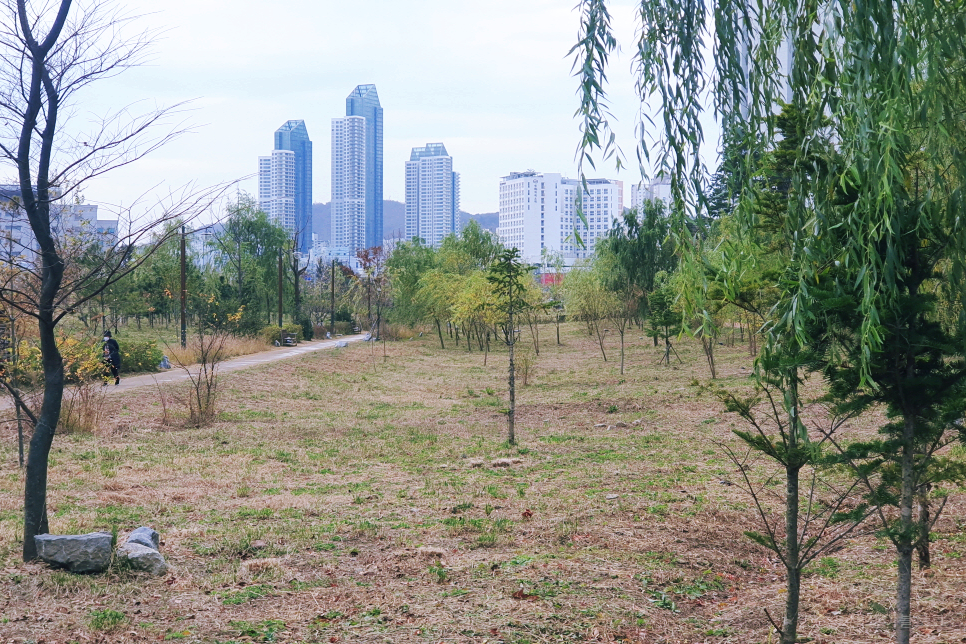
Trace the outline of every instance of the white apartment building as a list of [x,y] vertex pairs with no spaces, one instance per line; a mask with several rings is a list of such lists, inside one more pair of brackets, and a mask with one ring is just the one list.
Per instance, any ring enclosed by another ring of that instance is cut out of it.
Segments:
[[266,213],[271,221],[282,227],[291,235],[296,232],[296,205],[295,201],[296,179],[296,154],[289,150],[273,150],[270,156],[259,156],[259,205],[262,211]]
[[[49,204],[53,234],[65,245],[85,245],[95,243],[105,247],[115,246],[119,241],[118,218],[99,218],[97,204],[65,204],[60,201],[60,194],[52,189],[52,196],[57,200]],[[20,189],[18,185],[0,185],[0,259],[5,262],[25,260],[31,262],[37,250],[37,244],[25,212],[21,206]]]
[[[513,172],[500,180],[498,237],[505,247],[519,249],[523,261],[534,264],[542,263],[545,250],[562,254],[566,265],[572,265],[576,260],[592,257],[597,240],[604,236],[621,221],[623,210],[623,182],[604,179],[587,179],[586,191],[581,190],[581,182],[556,173]],[[579,206],[586,218],[586,223],[581,222],[578,215]],[[577,232],[584,245],[577,244]]]
[[366,119],[361,116],[349,116],[332,119],[331,216],[332,227],[331,246],[335,248],[357,249],[366,247],[366,160]]
[[646,183],[643,182],[632,184],[630,191],[630,208],[642,209],[644,201],[649,200],[658,200],[662,201],[667,205],[671,205],[671,188],[670,179],[664,178],[655,178]]
[[420,238],[429,246],[438,247],[444,237],[460,231],[459,186],[459,174],[453,171],[453,161],[442,143],[434,143],[412,149],[411,159],[405,163],[406,181],[406,239]]

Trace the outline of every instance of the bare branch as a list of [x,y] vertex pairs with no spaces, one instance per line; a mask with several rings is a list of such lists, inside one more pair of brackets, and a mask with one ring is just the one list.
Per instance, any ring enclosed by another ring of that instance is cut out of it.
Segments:
[[29,408],[24,401],[20,393],[7,378],[0,378],[0,383],[4,386],[14,399],[16,407],[18,405],[28,417],[31,423],[36,426],[39,421],[33,412]]

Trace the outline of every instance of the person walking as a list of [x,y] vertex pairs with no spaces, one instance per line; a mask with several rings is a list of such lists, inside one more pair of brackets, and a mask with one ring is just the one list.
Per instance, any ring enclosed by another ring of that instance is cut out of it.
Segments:
[[104,355],[104,361],[111,375],[115,380],[114,384],[119,386],[119,373],[121,365],[121,360],[118,342],[112,338],[110,330],[105,332],[103,349]]

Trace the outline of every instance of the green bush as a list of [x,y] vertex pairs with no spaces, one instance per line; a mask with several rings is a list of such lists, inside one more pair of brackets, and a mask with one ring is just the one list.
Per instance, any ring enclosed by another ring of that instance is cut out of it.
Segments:
[[155,341],[130,342],[119,340],[121,357],[121,368],[126,373],[151,372],[157,371],[158,365],[161,361],[163,356]]
[[313,325],[311,321],[308,317],[303,317],[298,323],[302,331],[302,337],[307,340],[312,340],[314,333],[314,329]]
[[262,329],[259,335],[267,344],[273,344],[281,339],[280,333],[291,334],[295,334],[298,342],[303,342],[302,325],[292,323],[284,325],[281,329],[277,326],[267,326]]
[[334,330],[328,325],[320,325],[314,327],[314,335],[320,338],[324,338],[326,332],[331,332],[333,336],[340,334],[347,335],[352,333],[353,325],[351,321],[342,321],[336,320]]

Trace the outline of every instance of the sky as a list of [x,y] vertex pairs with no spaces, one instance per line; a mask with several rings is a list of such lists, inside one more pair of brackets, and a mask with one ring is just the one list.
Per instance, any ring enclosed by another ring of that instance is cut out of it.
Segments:
[[[260,0],[124,0],[125,11],[141,15],[136,24],[161,30],[149,64],[96,84],[79,96],[76,118],[93,118],[131,105],[132,112],[191,100],[186,116],[191,131],[142,160],[89,183],[83,194],[89,203],[129,204],[141,195],[169,192],[189,183],[201,186],[241,179],[238,188],[256,194],[257,157],[271,153],[274,131],[288,119],[304,119],[313,144],[313,202],[330,202],[331,119],[345,114],[345,98],[357,84],[375,83],[384,111],[384,196],[404,201],[404,165],[413,147],[441,141],[454,159],[454,169],[461,174],[461,207],[471,213],[497,211],[499,177],[527,169],[576,176],[575,150],[579,141],[576,88],[568,52],[577,39],[579,20],[575,0]],[[624,49],[613,59],[609,90],[618,141],[633,171],[616,172],[612,162],[599,162],[595,175],[624,180],[627,201],[630,182],[641,180],[634,154],[640,107],[631,70],[635,25],[634,0],[611,0],[615,29]]]

